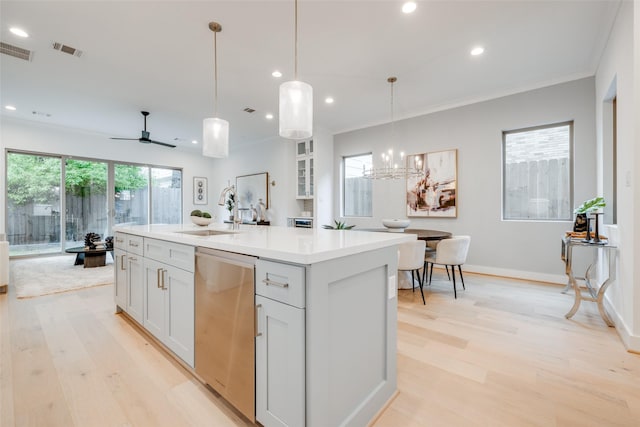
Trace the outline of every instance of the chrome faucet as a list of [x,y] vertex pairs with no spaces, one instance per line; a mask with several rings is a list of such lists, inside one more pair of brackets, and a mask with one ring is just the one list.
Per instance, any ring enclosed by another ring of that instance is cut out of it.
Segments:
[[238,212],[237,208],[238,202],[235,198],[236,194],[236,190],[234,185],[229,185],[222,190],[219,200],[218,205],[223,207],[225,204],[225,199],[227,194],[230,193],[234,195],[234,202],[232,214],[233,218],[232,225],[232,229],[239,229],[239,223],[242,221],[238,217]]

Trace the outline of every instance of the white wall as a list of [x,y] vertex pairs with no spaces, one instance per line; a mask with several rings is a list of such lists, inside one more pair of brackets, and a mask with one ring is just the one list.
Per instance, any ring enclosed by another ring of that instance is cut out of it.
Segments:
[[[271,221],[271,225],[287,226],[287,217],[298,216],[303,209],[303,201],[296,201],[296,161],[295,142],[278,137],[272,139],[256,142],[237,148],[232,148],[227,159],[215,160],[212,174],[213,192],[217,201],[221,190],[226,187],[228,182],[235,183],[235,176],[265,172],[269,172],[269,181],[275,181],[275,186],[269,185],[269,208],[267,212],[267,218]],[[331,223],[333,178],[332,173],[333,139],[332,135],[322,129],[314,129],[314,173],[315,187],[314,214],[316,224]],[[228,217],[228,212],[221,207],[218,211],[218,217]]]
[[[94,134],[61,127],[48,125],[30,121],[12,119],[3,116],[1,121],[0,140],[0,194],[4,195],[0,199],[0,234],[5,233],[6,176],[5,172],[6,150],[10,149],[110,160],[139,163],[158,166],[183,168],[183,217],[185,222],[189,222],[188,215],[196,207],[193,203],[193,176],[210,177],[214,166],[213,160],[199,155],[194,155],[151,144],[147,145],[132,141],[119,141],[109,140],[107,136]],[[209,203],[207,209],[213,210],[218,198],[217,190],[209,184]],[[197,209],[204,209],[202,205],[198,205]]]
[[[217,203],[221,192],[229,183],[234,184],[236,176],[265,172],[269,172],[269,206],[267,212],[267,219],[271,221],[271,225],[286,226],[286,217],[300,212],[295,199],[295,145],[293,141],[286,140],[276,136],[273,139],[251,143],[238,149],[231,146],[229,157],[225,159],[213,159],[213,167],[211,171],[210,189],[214,198],[213,202]],[[229,212],[222,207],[218,207],[217,212],[218,218],[227,219]],[[270,184],[275,181],[275,185]]]
[[[444,230],[457,234],[470,234],[472,239],[466,270],[561,283],[565,283],[564,266],[560,259],[560,240],[565,231],[572,229],[572,222],[521,222],[501,220],[501,183],[502,131],[571,120],[574,120],[574,205],[596,195],[594,78],[587,78],[396,122],[395,132],[403,147],[394,147],[396,151],[401,149],[408,153],[418,153],[452,149],[458,149],[458,217],[454,219],[411,218],[411,227]],[[334,176],[339,176],[341,160],[343,156],[373,152],[374,160],[378,158],[381,151],[388,148],[389,124],[341,134],[334,136]],[[380,227],[382,218],[406,218],[404,201],[405,183],[401,181],[373,181],[373,218],[347,218],[348,222],[359,227]],[[340,216],[340,179],[334,181],[334,216]]]
[[[595,96],[598,152],[602,152],[604,138],[602,124],[605,119],[603,115],[603,103],[614,80],[617,86],[617,226],[605,226],[605,233],[613,237],[612,243],[618,246],[618,268],[616,272],[616,280],[607,293],[607,297],[613,306],[616,325],[628,348],[640,351],[640,227],[636,227],[640,212],[640,192],[638,186],[637,172],[640,165],[640,152],[637,148],[640,143],[640,100],[638,71],[640,67],[640,2],[636,1],[635,5],[631,2],[623,2],[596,74],[596,91]],[[599,182],[603,182],[605,177],[599,176]],[[599,164],[598,170],[602,173],[603,167]]]

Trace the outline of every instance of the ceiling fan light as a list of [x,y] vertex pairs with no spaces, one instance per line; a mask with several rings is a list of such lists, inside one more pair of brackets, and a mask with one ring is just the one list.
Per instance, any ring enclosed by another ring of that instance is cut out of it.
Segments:
[[203,155],[205,156],[217,158],[224,158],[228,157],[229,149],[229,122],[223,119],[217,118],[207,118],[203,120],[203,141],[202,145],[203,149]]
[[281,83],[279,93],[279,135],[284,138],[291,139],[303,139],[311,137],[313,133],[313,91],[311,85],[300,81],[295,80]]

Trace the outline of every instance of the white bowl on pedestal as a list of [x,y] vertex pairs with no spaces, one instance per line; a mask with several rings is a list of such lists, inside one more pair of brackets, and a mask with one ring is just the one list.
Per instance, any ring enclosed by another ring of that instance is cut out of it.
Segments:
[[404,232],[404,229],[410,225],[410,220],[406,219],[383,219],[382,221],[383,225],[387,228],[389,232]]

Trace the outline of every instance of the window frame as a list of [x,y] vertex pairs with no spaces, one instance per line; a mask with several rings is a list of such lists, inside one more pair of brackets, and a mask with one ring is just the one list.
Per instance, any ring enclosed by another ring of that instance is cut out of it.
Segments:
[[[501,164],[502,179],[501,182],[501,198],[502,202],[501,211],[501,217],[502,221],[526,222],[562,222],[573,221],[574,191],[574,159],[575,155],[574,148],[574,120],[565,120],[567,121],[555,122],[546,124],[507,130],[502,131],[501,155],[502,153]],[[510,218],[505,215],[507,203],[506,199],[507,197],[506,190],[507,186],[506,165],[506,159],[507,155],[506,150],[506,139],[509,134],[528,132],[543,129],[555,128],[564,126],[569,126],[569,168],[568,177],[569,217],[565,218]]]

